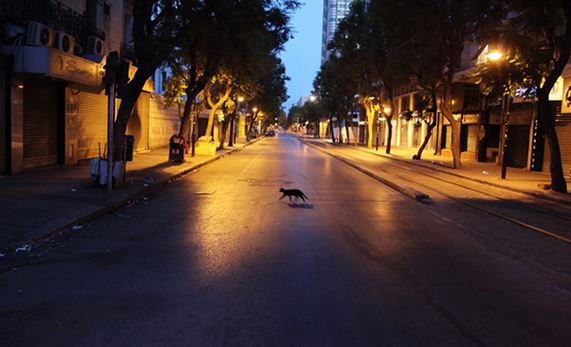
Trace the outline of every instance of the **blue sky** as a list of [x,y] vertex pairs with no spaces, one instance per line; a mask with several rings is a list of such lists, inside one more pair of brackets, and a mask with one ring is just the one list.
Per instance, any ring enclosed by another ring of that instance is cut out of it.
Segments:
[[301,8],[296,11],[292,18],[291,24],[293,31],[294,38],[287,42],[281,56],[286,68],[286,74],[292,79],[287,84],[288,93],[290,97],[284,106],[287,113],[292,103],[297,102],[302,95],[308,95],[312,89],[312,83],[320,66],[321,58],[321,36],[323,0],[306,0]]

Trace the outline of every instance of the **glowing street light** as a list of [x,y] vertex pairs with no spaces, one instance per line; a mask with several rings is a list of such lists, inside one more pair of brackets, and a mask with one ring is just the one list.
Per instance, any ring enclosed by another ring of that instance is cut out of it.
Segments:
[[[505,180],[507,171],[507,161],[508,139],[509,129],[510,107],[510,94],[504,91],[504,94],[502,95],[501,112],[501,122],[502,128],[500,141],[501,153],[501,167],[500,178]],[[504,58],[504,53],[498,50],[495,50],[488,53],[487,56],[488,59],[493,62],[498,62]]]
[[488,59],[495,62],[498,61],[504,57],[504,55],[501,51],[495,50],[488,53],[487,56]]
[[311,102],[315,102],[317,99],[318,98],[314,95],[310,95],[309,100]]

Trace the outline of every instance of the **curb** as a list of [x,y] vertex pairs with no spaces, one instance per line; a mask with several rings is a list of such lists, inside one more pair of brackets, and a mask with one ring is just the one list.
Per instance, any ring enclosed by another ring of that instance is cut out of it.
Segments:
[[436,167],[433,167],[402,158],[398,158],[388,155],[381,153],[373,153],[367,150],[360,148],[349,147],[349,148],[374,155],[393,160],[424,168],[430,170],[436,171],[445,174],[456,177],[491,186],[497,188],[505,190],[513,191],[533,197],[567,205],[571,205],[571,201],[569,201],[553,196],[543,194],[535,192],[522,190],[517,188],[514,188],[491,182],[486,181],[456,173],[443,170]]
[[403,185],[399,185],[371,171],[359,166],[348,160],[344,158],[334,154],[330,153],[323,149],[298,137],[297,138],[299,141],[336,159],[356,170],[380,182],[398,192],[419,202],[425,202],[431,199],[430,198],[429,195],[411,188]]
[[[19,243],[19,245],[27,245],[33,246],[50,240],[56,237],[72,232],[71,227],[78,225],[83,225],[99,218],[104,215],[120,209],[130,204],[135,201],[142,199],[154,190],[201,168],[216,161],[229,156],[235,152],[241,151],[246,147],[260,140],[261,138],[249,142],[238,148],[232,148],[225,152],[186,168],[174,174],[164,177],[145,187],[140,188],[115,201],[107,203],[103,206],[90,208],[84,210],[92,210],[78,217],[73,217],[52,228],[41,235]],[[16,249],[18,245],[12,245],[8,244],[1,249],[4,254],[16,253]]]

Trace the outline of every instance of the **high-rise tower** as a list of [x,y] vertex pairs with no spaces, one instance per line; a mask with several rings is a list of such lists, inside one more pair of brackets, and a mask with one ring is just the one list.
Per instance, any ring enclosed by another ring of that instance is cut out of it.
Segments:
[[322,46],[321,61],[322,65],[328,59],[329,55],[327,48],[328,43],[332,40],[335,32],[339,23],[349,12],[350,5],[354,0],[324,0],[323,18],[322,37]]

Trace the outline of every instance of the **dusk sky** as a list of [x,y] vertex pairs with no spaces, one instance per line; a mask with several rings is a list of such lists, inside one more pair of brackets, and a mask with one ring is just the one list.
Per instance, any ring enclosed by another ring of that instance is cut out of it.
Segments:
[[286,83],[290,98],[284,106],[286,111],[290,108],[291,104],[298,101],[301,96],[309,94],[312,89],[312,83],[320,66],[322,20],[323,0],[306,0],[305,4],[295,12],[291,22],[294,36],[286,45],[285,50],[281,55],[286,67],[286,74],[292,79]]

